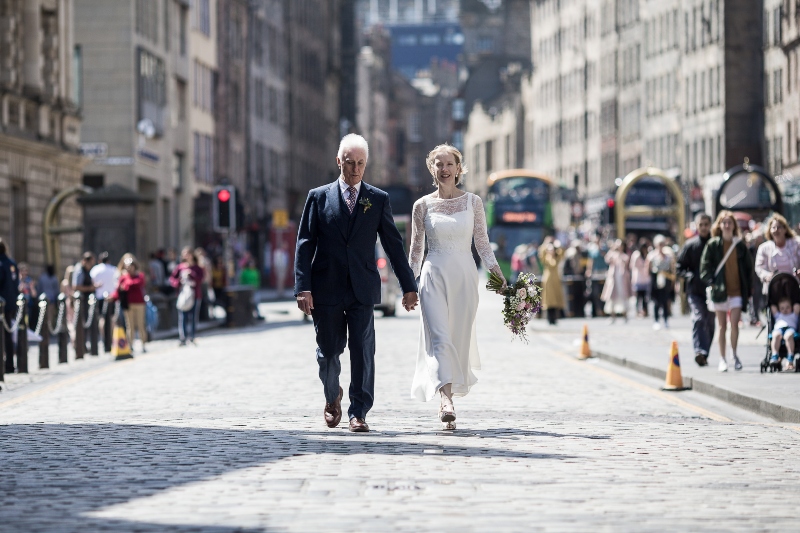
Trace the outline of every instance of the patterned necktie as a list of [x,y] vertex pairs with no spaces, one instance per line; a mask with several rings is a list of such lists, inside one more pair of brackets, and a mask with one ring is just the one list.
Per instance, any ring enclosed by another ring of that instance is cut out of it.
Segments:
[[347,190],[350,196],[346,199],[346,203],[350,214],[354,213],[353,212],[356,200],[356,189],[354,186],[350,186]]

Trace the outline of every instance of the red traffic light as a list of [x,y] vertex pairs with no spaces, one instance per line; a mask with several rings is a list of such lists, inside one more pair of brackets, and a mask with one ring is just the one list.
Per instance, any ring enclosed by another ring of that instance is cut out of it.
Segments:
[[610,198],[608,198],[606,203],[608,208],[614,208],[615,204],[615,200]]
[[220,189],[217,194],[217,197],[220,202],[227,202],[231,199],[231,194],[229,190],[225,189]]

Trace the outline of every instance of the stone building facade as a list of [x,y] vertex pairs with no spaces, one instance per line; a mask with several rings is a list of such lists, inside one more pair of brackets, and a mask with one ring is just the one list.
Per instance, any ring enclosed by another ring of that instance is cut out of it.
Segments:
[[250,0],[249,30],[251,43],[249,62],[248,127],[249,131],[248,162],[249,179],[247,188],[248,196],[252,202],[252,217],[265,225],[274,210],[288,210],[287,183],[288,118],[287,109],[287,92],[285,43],[286,39],[283,26],[285,2],[278,0]]
[[216,151],[214,161],[216,183],[229,183],[235,186],[239,192],[236,202],[243,207],[245,225],[253,222],[256,209],[250,184],[247,179],[247,154],[248,76],[249,61],[248,56],[248,20],[249,8],[247,0],[217,0],[217,68],[214,109]]
[[[92,187],[119,185],[137,193],[142,201],[138,208],[135,254],[142,259],[154,250],[192,243],[192,202],[183,200],[190,153],[190,129],[188,122],[190,75],[189,43],[190,3],[186,0],[140,0],[99,3],[93,0],[74,0],[75,42],[81,51],[83,135],[82,142],[90,146],[102,146],[84,172],[84,183]],[[211,23],[206,15],[210,0],[194,1],[192,24]]]
[[[762,14],[757,2],[742,0],[606,0],[602,2],[537,0],[531,3],[534,69],[525,101],[527,131],[532,131],[525,164],[555,177],[563,185],[576,188],[583,197],[605,194],[614,189],[614,180],[643,165],[654,165],[680,176],[685,184],[706,184],[710,191],[718,186],[723,171],[747,158],[756,163],[762,162],[763,113],[762,52]],[[780,38],[773,37],[777,51],[766,50],[766,56],[781,59]]]
[[340,0],[306,0],[284,2],[284,29],[286,40],[288,134],[287,168],[287,195],[291,218],[298,219],[308,190],[336,179],[338,171],[335,161],[340,136],[339,125],[339,93],[341,69],[340,42]]
[[215,239],[212,227],[211,209],[213,188],[216,182],[215,155],[217,151],[215,109],[215,83],[218,67],[218,11],[217,0],[201,0],[192,5],[190,13],[189,55],[190,59],[190,85],[187,89],[188,124],[190,130],[189,151],[176,167],[176,181],[180,178],[181,190],[182,213],[191,213],[191,218],[187,218],[181,233],[181,245],[205,244]]
[[[80,78],[76,76],[82,62],[81,50],[75,46],[75,30],[72,22],[75,6],[74,0],[1,0],[0,5],[0,26],[2,30],[0,49],[0,237],[6,242],[9,254],[19,262],[31,264],[32,275],[37,276],[48,261],[62,267],[75,261],[81,253],[81,237],[79,233],[64,234],[57,239],[56,257],[46,258],[42,225],[44,213],[51,199],[60,192],[80,185],[82,168],[86,160],[79,155],[81,128],[81,103]],[[60,210],[59,223],[62,227],[80,226],[83,213],[74,201],[67,201]]]

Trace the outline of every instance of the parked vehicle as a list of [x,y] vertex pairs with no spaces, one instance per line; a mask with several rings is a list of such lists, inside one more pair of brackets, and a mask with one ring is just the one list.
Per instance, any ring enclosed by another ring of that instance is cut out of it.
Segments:
[[379,241],[376,244],[376,264],[381,280],[381,304],[375,305],[375,309],[382,311],[384,317],[392,317],[396,315],[398,298],[403,294],[398,280],[392,269],[385,252]]

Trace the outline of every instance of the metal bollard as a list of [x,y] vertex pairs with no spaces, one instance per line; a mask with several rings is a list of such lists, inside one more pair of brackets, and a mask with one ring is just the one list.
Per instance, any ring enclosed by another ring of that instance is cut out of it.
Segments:
[[[4,382],[5,362],[5,342],[6,334],[5,336],[4,326],[0,323],[0,383]],[[0,296],[0,317],[4,318],[5,308],[5,300]]]
[[58,298],[58,314],[60,321],[57,317],[56,327],[58,338],[58,354],[59,364],[64,364],[68,363],[68,355],[69,333],[66,322],[67,318],[66,316],[67,294],[61,293]]
[[91,294],[88,299],[89,305],[89,312],[91,316],[91,320],[89,324],[90,352],[91,355],[95,356],[99,355],[99,310],[97,309],[98,301],[95,294]]
[[28,339],[27,335],[28,327],[28,306],[27,301],[24,295],[20,294],[17,299],[17,303],[21,317],[17,326],[17,373],[28,373]]
[[113,326],[114,304],[113,306],[109,299],[109,295],[106,291],[104,294],[103,307],[104,324],[103,325],[103,344],[105,353],[110,353],[112,348]]
[[49,369],[49,363],[50,325],[50,311],[52,306],[49,305],[46,295],[42,294],[39,299],[40,324],[41,324],[40,332],[41,340],[39,344],[39,369]]
[[74,319],[75,327],[75,337],[74,341],[75,359],[83,359],[85,352],[85,337],[83,312],[85,307],[81,291],[76,291],[73,296],[73,303],[75,307]]

